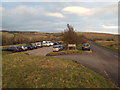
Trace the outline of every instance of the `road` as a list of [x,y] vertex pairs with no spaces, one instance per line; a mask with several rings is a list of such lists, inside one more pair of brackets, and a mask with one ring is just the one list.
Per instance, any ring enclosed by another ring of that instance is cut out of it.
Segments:
[[[77,62],[78,63],[79,63],[87,67],[88,68],[89,68],[105,77],[105,78],[109,79],[114,83],[120,87],[120,81],[118,81],[118,53],[112,51],[102,47],[96,45],[92,43],[91,44],[91,48],[92,46],[93,53],[89,53],[76,55],[68,55],[56,56],[54,57],[65,58],[70,59]],[[120,76],[120,73],[119,74]]]
[[[88,68],[89,68],[105,77],[105,78],[109,79],[113,82],[120,87],[120,80],[118,84],[118,53],[112,51],[102,47],[98,46],[93,43],[91,43],[91,45],[93,53],[88,53],[73,55],[66,55],[56,56],[54,57],[60,58],[64,58],[72,60],[85,66]],[[41,55],[46,56],[47,53],[52,52],[52,47],[45,47],[41,48],[33,50],[27,51],[27,53],[29,53],[31,55]]]

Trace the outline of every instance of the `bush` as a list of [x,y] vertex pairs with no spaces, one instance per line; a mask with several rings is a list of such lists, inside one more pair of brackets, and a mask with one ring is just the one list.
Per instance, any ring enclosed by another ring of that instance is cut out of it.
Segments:
[[77,48],[76,46],[77,50],[82,50],[82,44],[79,44],[78,46],[77,44]]

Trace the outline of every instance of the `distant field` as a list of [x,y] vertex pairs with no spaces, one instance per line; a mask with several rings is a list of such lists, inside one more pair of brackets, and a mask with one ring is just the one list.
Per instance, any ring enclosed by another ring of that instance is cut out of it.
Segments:
[[[30,42],[35,43],[33,42],[46,40],[55,41],[62,41],[62,35],[64,34],[60,33],[50,33],[36,32],[16,32],[8,31],[10,32],[6,31],[8,32],[2,32],[2,34],[1,33],[0,35],[2,35],[2,40],[3,45],[7,45],[18,44],[22,44]],[[110,41],[112,40],[114,41],[118,39],[117,35],[109,34],[98,33],[86,32],[76,32],[80,35],[82,35],[89,39],[94,41],[95,40],[106,40]]]
[[83,35],[87,38],[93,40],[118,40],[118,35],[110,34],[100,33],[86,32],[77,32],[78,34]]
[[116,87],[112,82],[107,80],[98,74],[88,69],[80,64],[78,64],[70,60],[65,59],[61,59],[47,56],[33,56],[27,55],[23,53],[10,53],[4,52],[3,58],[2,62],[3,60],[3,78],[3,88],[116,88]]
[[62,37],[61,38],[61,33],[49,33],[35,32],[2,32],[2,34],[1,33],[0,35],[2,35],[2,43],[4,45],[20,44],[25,43],[33,43],[39,41],[47,40],[56,41],[54,40],[59,41],[60,41]]
[[120,42],[114,41],[96,41],[95,43],[99,45],[107,48],[115,51],[118,51],[120,47]]

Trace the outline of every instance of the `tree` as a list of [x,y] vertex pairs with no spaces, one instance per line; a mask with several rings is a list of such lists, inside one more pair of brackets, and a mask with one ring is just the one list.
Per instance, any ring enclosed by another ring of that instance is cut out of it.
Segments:
[[63,40],[66,44],[72,44],[76,43],[77,39],[77,35],[73,27],[68,24],[67,25],[67,29],[65,31],[64,29]]
[[71,25],[67,24],[67,29],[65,29],[63,35],[63,39],[64,43],[69,44],[81,44],[85,42],[86,42],[86,38],[84,36],[80,35],[77,34],[74,29]]

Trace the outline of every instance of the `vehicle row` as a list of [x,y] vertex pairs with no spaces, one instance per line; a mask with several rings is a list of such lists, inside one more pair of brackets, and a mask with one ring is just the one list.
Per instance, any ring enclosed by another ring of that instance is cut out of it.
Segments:
[[9,51],[18,52],[30,50],[39,48],[35,45],[37,44],[28,44],[26,45],[16,46],[4,48],[3,50],[5,51]]
[[[39,48],[46,46],[49,47],[49,46],[58,45],[59,43],[58,42],[44,41],[42,42],[37,42],[33,44],[33,43],[28,44],[24,45],[16,46],[8,47],[3,49],[4,51],[8,51],[19,52],[24,51],[31,50]],[[56,45],[56,43],[57,43],[57,44]]]

